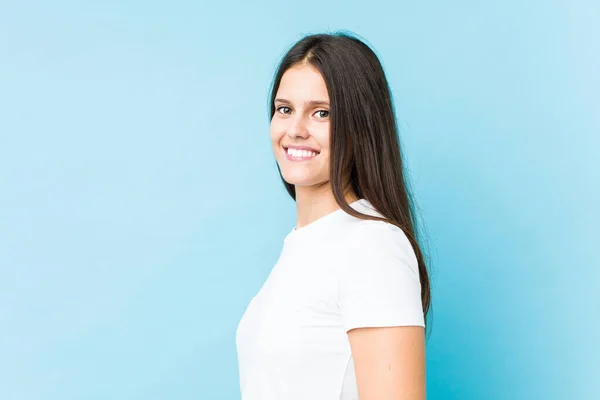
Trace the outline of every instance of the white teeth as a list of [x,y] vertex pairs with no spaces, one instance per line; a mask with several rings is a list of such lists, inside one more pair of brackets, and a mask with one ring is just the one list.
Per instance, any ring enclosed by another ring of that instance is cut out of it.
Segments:
[[302,150],[298,150],[290,148],[287,149],[288,154],[289,154],[294,157],[308,158],[316,156],[318,153],[312,151]]

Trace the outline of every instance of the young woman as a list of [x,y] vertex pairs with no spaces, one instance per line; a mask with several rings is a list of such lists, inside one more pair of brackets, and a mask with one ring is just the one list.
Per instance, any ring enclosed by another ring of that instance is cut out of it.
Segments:
[[297,223],[285,238],[279,259],[258,293],[250,302],[239,323],[236,335],[242,400],[348,400],[425,399],[425,322],[430,300],[428,274],[416,237],[416,224],[410,196],[404,176],[393,105],[386,77],[377,56],[365,43],[348,34],[321,34],[308,36],[296,43],[283,58],[273,82],[270,105],[272,147],[283,183],[297,205]]

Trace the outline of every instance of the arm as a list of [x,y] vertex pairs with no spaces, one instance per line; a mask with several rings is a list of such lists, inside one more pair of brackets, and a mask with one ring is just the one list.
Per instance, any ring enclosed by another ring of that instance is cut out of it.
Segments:
[[424,328],[420,326],[395,326],[393,327],[359,328],[348,331],[348,336],[353,356],[359,396],[360,400],[424,400],[426,396]]
[[421,300],[421,291],[417,260],[409,240],[400,229],[390,224],[366,221],[356,230],[348,248],[348,257],[340,280],[339,293],[340,311],[353,356],[358,390],[360,400],[425,400],[425,324]]

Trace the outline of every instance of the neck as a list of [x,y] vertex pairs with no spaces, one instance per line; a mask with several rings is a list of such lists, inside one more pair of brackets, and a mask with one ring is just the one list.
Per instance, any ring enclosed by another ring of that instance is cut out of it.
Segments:
[[[302,187],[296,186],[296,198],[297,218],[296,229],[299,229],[330,213],[335,211],[340,208],[336,202],[330,187],[329,182],[328,184],[318,187],[319,186]],[[351,190],[345,190],[345,199],[347,203],[351,203],[359,199]]]

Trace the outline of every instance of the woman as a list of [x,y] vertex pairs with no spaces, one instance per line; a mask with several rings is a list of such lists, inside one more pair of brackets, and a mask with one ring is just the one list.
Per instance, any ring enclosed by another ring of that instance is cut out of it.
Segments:
[[430,300],[428,274],[416,237],[414,215],[405,181],[392,101],[386,78],[378,58],[370,48],[358,39],[346,34],[308,36],[296,43],[284,57],[275,76],[270,103],[270,131],[273,150],[284,186],[297,205],[297,224],[285,238],[279,259],[257,295],[252,299],[240,321],[236,335],[242,400],[342,400],[425,399],[425,322]]

